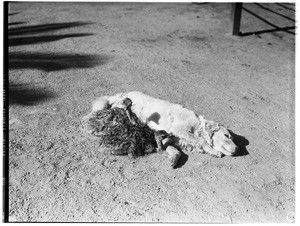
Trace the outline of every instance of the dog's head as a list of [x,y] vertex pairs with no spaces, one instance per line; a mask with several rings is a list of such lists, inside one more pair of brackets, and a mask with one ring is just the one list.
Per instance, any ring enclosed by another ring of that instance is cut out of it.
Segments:
[[237,146],[233,141],[233,139],[229,131],[223,126],[211,121],[206,121],[205,125],[205,129],[207,133],[208,133],[210,138],[210,142],[213,148],[214,149],[224,154],[225,155],[231,156],[236,154],[237,150]]
[[237,151],[237,147],[233,141],[232,137],[230,133],[225,127],[221,126],[220,126],[219,130],[215,131],[212,137],[212,141],[213,147],[214,149],[219,151],[226,155],[230,156],[235,155]]

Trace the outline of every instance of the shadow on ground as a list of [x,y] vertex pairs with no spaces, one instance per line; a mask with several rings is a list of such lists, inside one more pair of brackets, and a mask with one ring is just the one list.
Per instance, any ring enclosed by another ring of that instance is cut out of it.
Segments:
[[[8,65],[10,69],[37,69],[45,71],[53,71],[74,68],[89,68],[98,65],[103,65],[109,61],[109,57],[105,55],[98,55],[78,54],[56,53],[52,54],[48,53],[22,52],[10,52],[8,57],[9,61]],[[64,29],[92,24],[92,22],[83,22],[79,21],[79,22],[52,23],[48,24],[27,26],[23,26],[9,29],[8,34],[9,38],[8,42],[9,46],[16,46],[34,44],[41,44],[47,42],[57,41],[62,39],[89,36],[94,34],[88,33],[75,33],[59,35],[25,36],[22,35],[35,34]]]
[[184,164],[185,166],[185,164],[188,160],[189,156],[182,151],[181,152],[181,156],[178,161],[174,169],[182,167]]
[[9,36],[20,35],[37,34],[36,33],[48,32],[61,29],[65,29],[74,27],[88,25],[94,23],[88,22],[67,22],[65,23],[56,23],[37,25],[25,26],[14,28],[12,28],[8,30],[8,34]]
[[286,4],[282,3],[275,3],[278,5],[287,10],[291,10],[291,11],[295,12],[295,9],[294,9],[288,6],[290,5],[294,5],[294,3],[284,3]]
[[62,70],[66,69],[75,68],[88,68],[93,67],[97,65],[103,65],[109,61],[109,57],[105,55],[97,55],[75,54],[66,54],[56,53],[52,54],[48,53],[32,53],[14,52],[9,54],[9,69],[37,69],[49,72],[50,71]]
[[19,14],[19,12],[15,12],[13,13],[9,13],[8,16],[11,16]]
[[57,41],[63,39],[67,38],[71,38],[89,36],[94,35],[91,33],[81,33],[79,34],[71,34],[57,35],[39,36],[33,36],[27,37],[29,36],[24,37],[14,38],[9,38],[8,43],[9,46],[16,46],[33,44],[37,44],[47,42]]
[[8,23],[8,26],[12,26],[26,23],[27,22],[11,22],[13,23]]
[[9,104],[12,105],[34,105],[45,100],[56,97],[54,92],[47,91],[46,89],[40,88],[31,87],[30,85],[26,84],[10,84],[9,87]]
[[[260,35],[259,34],[276,32],[281,31],[294,35],[295,35],[295,32],[289,30],[295,30],[295,20],[291,18],[277,12],[261,4],[255,3],[255,5],[265,10],[266,11],[270,12],[293,22],[293,26],[280,27],[273,23],[265,19],[252,11],[248,9],[243,6],[242,9],[246,12],[257,18],[263,22],[273,27],[272,29],[268,29],[255,31],[249,32],[241,32],[240,35],[241,36]],[[283,7],[285,6],[280,4],[278,4]]]
[[238,147],[238,153],[234,156],[244,156],[249,154],[249,152],[247,150],[246,146],[249,145],[249,141],[244,137],[240,135],[238,135],[234,133],[231,131],[229,131],[232,136],[234,142]]
[[[14,51],[8,53],[8,66],[9,70],[14,69],[36,69],[48,72],[62,70],[78,68],[87,68],[94,67],[98,65],[102,65],[108,62],[110,58],[106,55],[98,55],[75,53],[59,53],[37,52],[22,52]],[[81,26],[92,24],[92,22],[86,22],[79,21],[75,22],[52,23],[37,25],[19,26],[8,29],[8,46],[32,45],[41,44],[47,42],[51,42],[58,41],[62,39],[82,37],[95,35],[91,33],[86,33],[54,34],[42,34],[44,33]],[[51,98],[55,97],[54,93],[45,90],[40,88],[33,88],[29,85],[20,85],[10,84],[9,89],[9,104],[29,105],[33,105]],[[8,24],[8,26],[24,24],[26,22],[13,22]],[[10,16],[18,14],[18,12],[7,14]]]

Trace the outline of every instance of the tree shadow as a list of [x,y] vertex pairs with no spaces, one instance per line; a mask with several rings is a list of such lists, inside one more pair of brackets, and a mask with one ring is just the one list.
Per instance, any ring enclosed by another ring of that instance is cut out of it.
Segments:
[[91,33],[80,33],[78,34],[72,34],[58,35],[40,36],[33,36],[27,37],[29,36],[24,37],[14,38],[9,38],[8,43],[9,46],[16,46],[33,44],[37,44],[47,42],[57,41],[63,39],[68,38],[81,37],[94,35]]
[[9,63],[8,65],[9,69],[37,69],[49,72],[50,71],[63,70],[73,68],[88,68],[93,67],[97,65],[101,65],[105,64],[109,61],[110,57],[106,55],[89,55],[81,54],[83,55],[77,54],[64,54],[56,53],[52,54],[48,53],[30,53],[18,52],[14,52],[9,54]]
[[16,12],[12,13],[9,13],[8,16],[11,16],[19,14],[21,12]]
[[249,154],[249,153],[246,148],[247,145],[249,145],[249,141],[244,137],[240,135],[238,135],[234,133],[230,130],[229,131],[233,139],[233,142],[237,145],[238,149],[238,151],[236,155],[234,156],[244,156]]
[[8,23],[8,26],[10,26],[22,24],[27,23],[25,22],[11,22],[13,23]]
[[61,29],[65,29],[73,27],[82,26],[86,25],[93,24],[92,22],[71,22],[67,23],[56,23],[37,25],[25,26],[14,28],[12,28],[8,30],[8,35],[10,36],[19,35],[34,34],[36,33],[47,32]]
[[[73,53],[60,53],[38,52],[23,52],[15,51],[11,52],[7,51],[6,57],[7,73],[5,74],[9,74],[9,70],[16,69],[33,69],[42,70],[47,72],[77,68],[88,68],[105,64],[109,61],[110,57],[104,54],[100,55]],[[6,20],[5,25],[6,29],[7,46],[15,46],[39,44],[49,42],[58,41],[62,39],[71,38],[90,36],[95,34],[89,33],[76,33],[56,35],[48,34],[43,35],[43,33],[55,32],[55,31],[92,24],[95,24],[92,22],[81,22],[83,21],[70,22],[54,23],[35,25],[21,25],[26,22],[14,22],[10,23]],[[25,85],[21,84],[20,85],[10,84],[8,88],[8,92],[9,104],[32,105],[55,97],[54,93],[48,91],[40,88],[33,88],[28,84]],[[20,13],[18,11],[14,13],[6,14],[6,18]],[[20,26],[14,27],[8,27],[13,25],[20,25]]]
[[276,25],[272,23],[258,15],[244,7],[242,7],[242,9],[252,15],[269,25],[275,28],[271,29],[268,29],[251,32],[240,33],[240,36],[245,36],[256,35],[264,33],[268,33],[272,32],[283,31],[290,34],[295,35],[295,32],[291,32],[290,30],[294,30],[296,28],[295,26],[279,27]]
[[[43,70],[48,72],[50,71],[63,70],[73,68],[88,68],[107,63],[110,58],[106,55],[98,55],[76,54],[71,54],[55,53],[55,54],[40,52],[42,53],[26,52],[12,52],[8,54],[8,69],[36,69]],[[94,34],[88,33],[77,33],[58,35],[28,36],[28,34],[33,34],[46,32],[91,24],[93,22],[82,22],[78,22],[62,23],[54,23],[39,25],[27,26],[23,26],[15,28],[9,29],[8,32],[9,39],[8,40],[8,46],[15,46],[35,44],[41,44],[41,43],[57,41],[63,39],[89,36]]]
[[51,98],[55,97],[54,93],[41,88],[33,88],[29,86],[31,85],[25,84],[10,84],[9,87],[9,105],[34,105],[41,102]]

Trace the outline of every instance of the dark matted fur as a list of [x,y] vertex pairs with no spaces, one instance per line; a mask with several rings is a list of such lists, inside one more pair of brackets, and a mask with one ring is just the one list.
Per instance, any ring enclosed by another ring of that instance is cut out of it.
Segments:
[[155,132],[146,125],[140,122],[137,117],[133,113],[132,117],[136,124],[133,124],[129,119],[125,109],[121,108],[113,108],[111,109],[106,109],[94,112],[86,116],[82,119],[82,123],[83,129],[89,133],[94,135],[100,138],[101,145],[105,150],[114,155],[123,155],[127,154],[133,157],[136,157],[151,153],[157,149],[157,151],[161,151],[162,147],[162,140],[166,135],[166,131],[161,131]]

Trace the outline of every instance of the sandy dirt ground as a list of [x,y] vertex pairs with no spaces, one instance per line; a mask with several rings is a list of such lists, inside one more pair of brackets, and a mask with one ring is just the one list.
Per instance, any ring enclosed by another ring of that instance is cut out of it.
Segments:
[[[241,26],[242,37],[231,36],[230,4],[150,3],[19,3],[9,4],[9,216],[10,221],[53,222],[171,222],[231,223],[258,222],[293,222],[295,209],[294,94],[295,66],[295,8],[293,4],[244,4]],[[171,169],[169,159],[162,154],[156,153],[132,160],[125,156],[110,156],[102,166],[103,155],[99,151],[99,141],[80,130],[80,119],[91,111],[91,103],[97,96],[137,90],[162,99],[181,104],[211,120],[222,123],[234,133],[235,142],[240,146],[240,155],[233,157],[215,158],[210,155],[184,152],[177,168]]]

